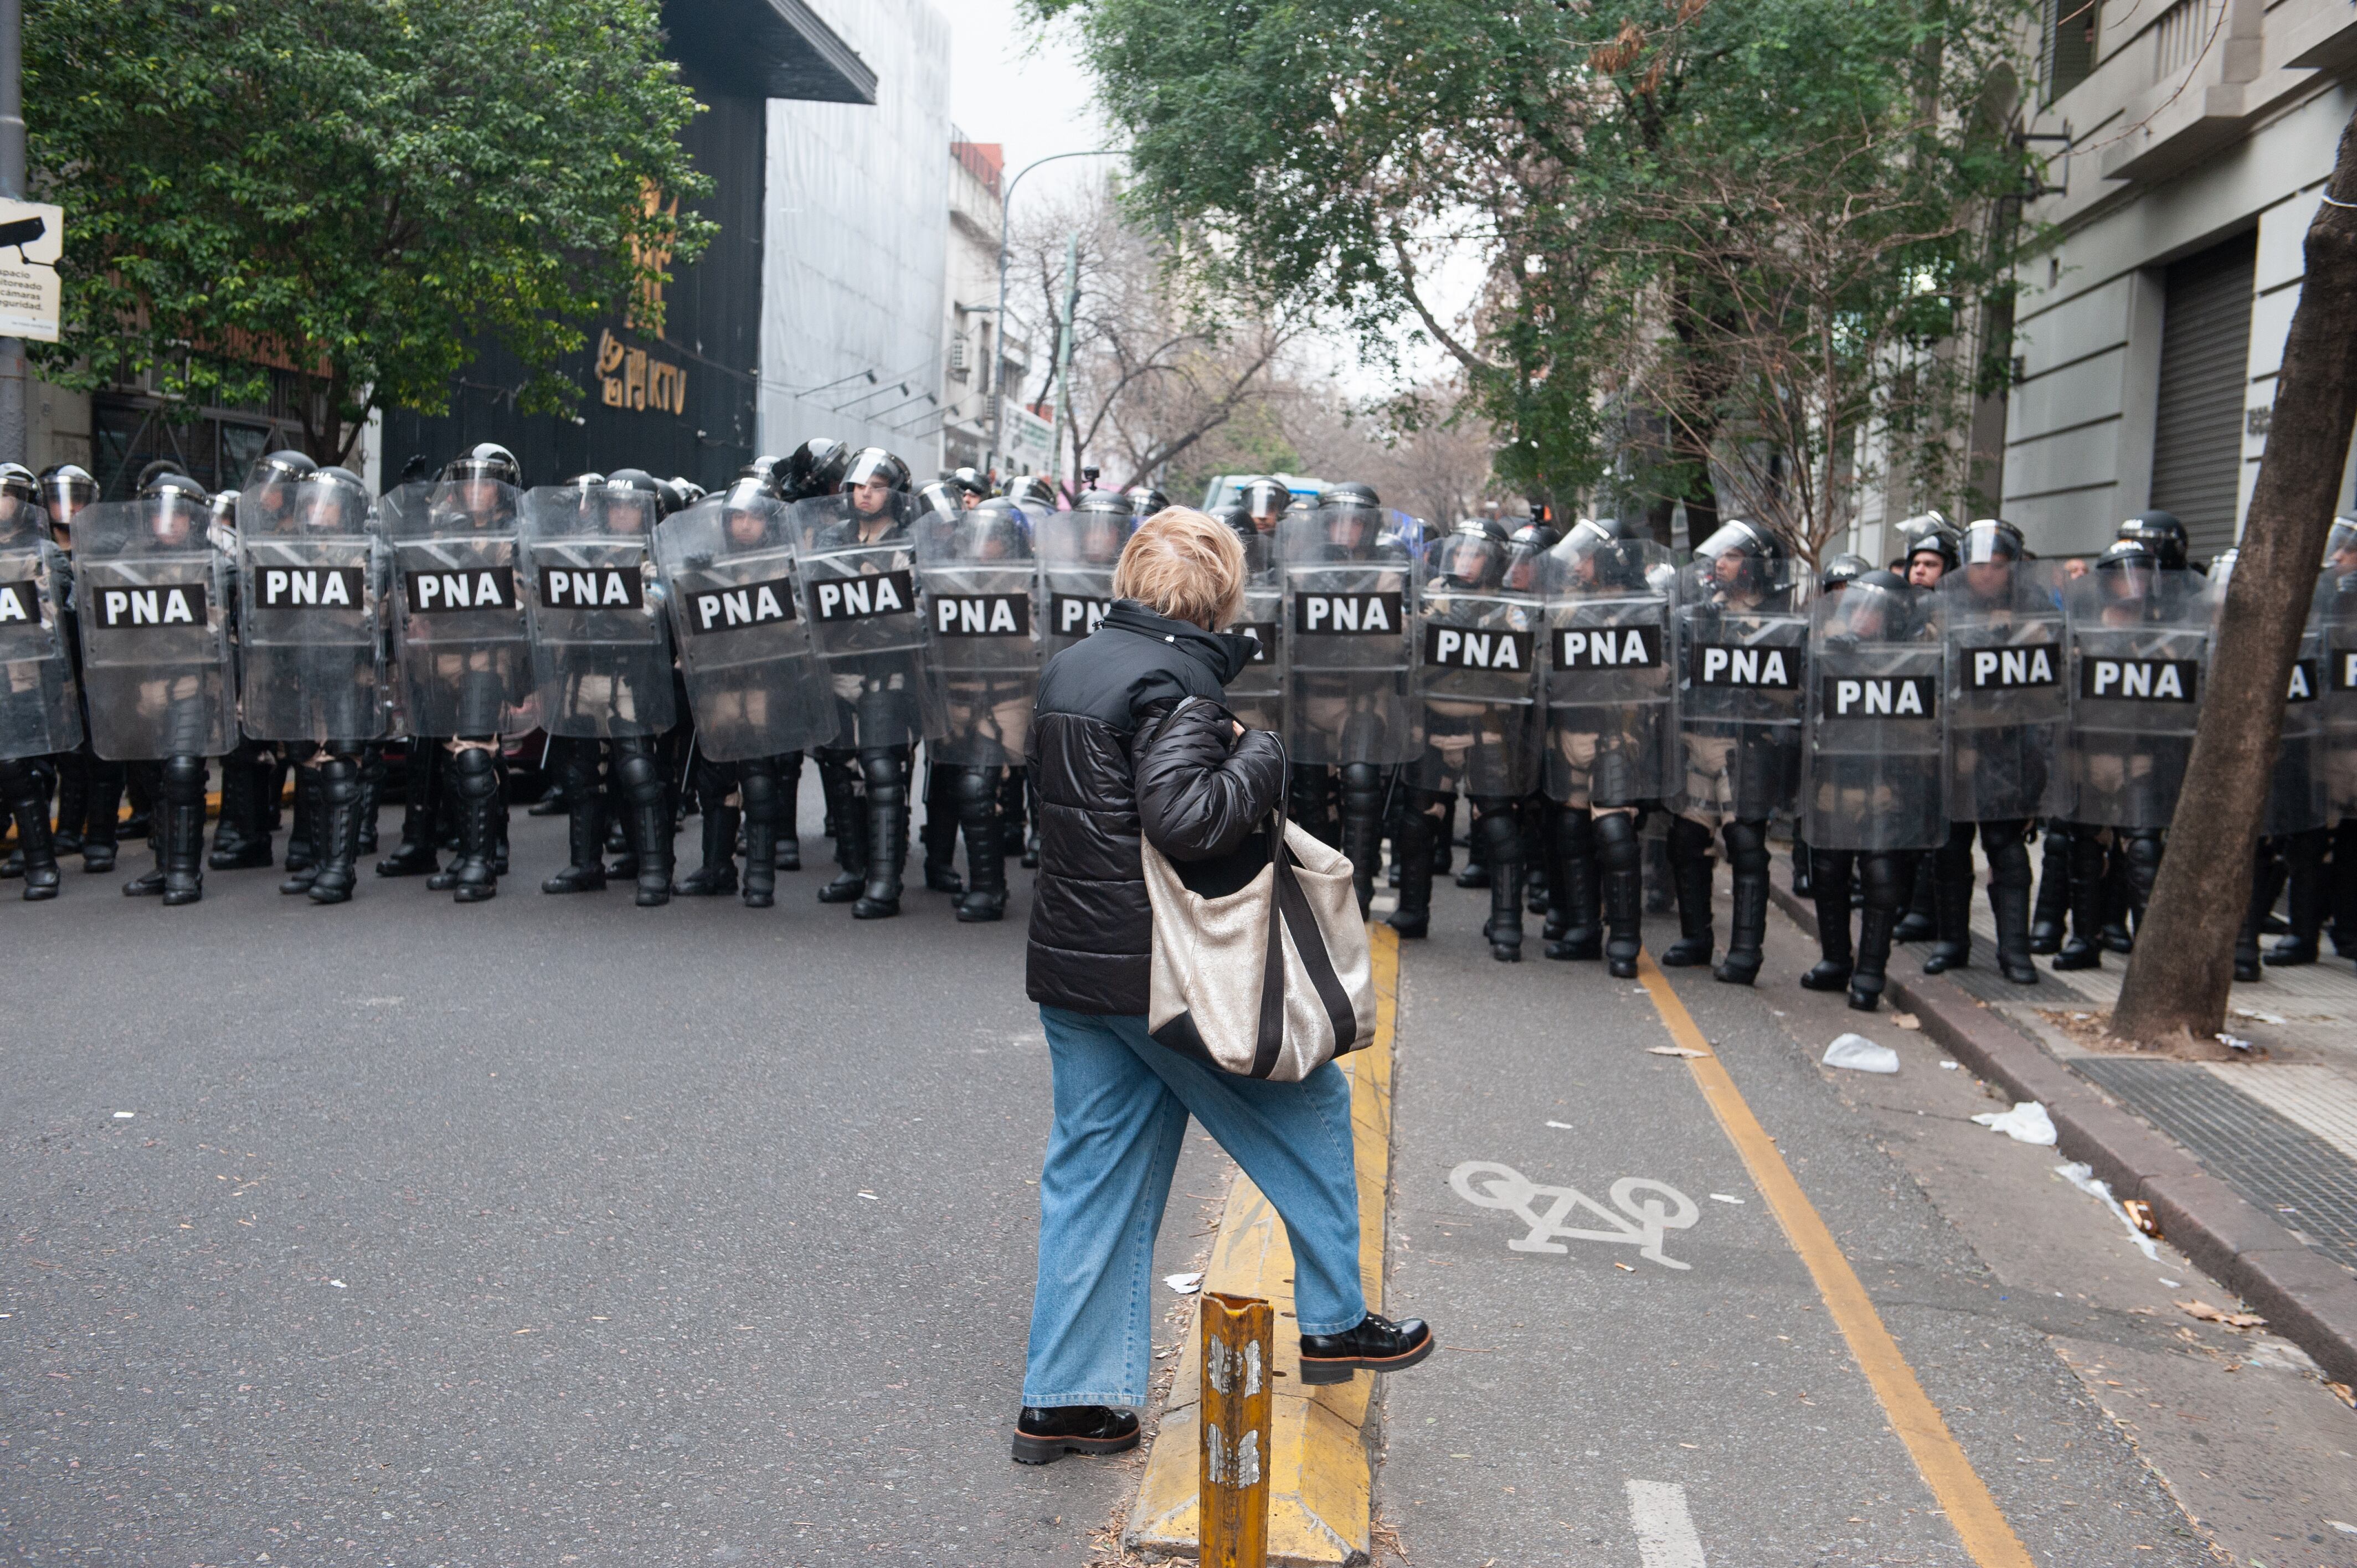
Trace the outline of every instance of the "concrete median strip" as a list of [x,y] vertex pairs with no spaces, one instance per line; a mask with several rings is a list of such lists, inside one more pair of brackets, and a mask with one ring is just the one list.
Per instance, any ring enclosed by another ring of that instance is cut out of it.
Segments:
[[[1301,1383],[1293,1308],[1293,1260],[1282,1222],[1254,1184],[1239,1175],[1230,1194],[1203,1280],[1202,1290],[1267,1298],[1277,1312],[1268,1546],[1272,1564],[1323,1565],[1367,1561],[1371,1547],[1372,1464],[1365,1435],[1375,1378],[1363,1371],[1342,1383],[1310,1390]],[[1378,1023],[1373,1043],[1340,1063],[1351,1080],[1356,1173],[1361,1199],[1362,1281],[1370,1310],[1382,1312],[1392,1108],[1391,1089],[1398,967],[1396,935],[1381,924],[1371,927]],[[1127,1525],[1125,1545],[1145,1553],[1195,1556],[1199,1551],[1200,1329],[1190,1326]]]

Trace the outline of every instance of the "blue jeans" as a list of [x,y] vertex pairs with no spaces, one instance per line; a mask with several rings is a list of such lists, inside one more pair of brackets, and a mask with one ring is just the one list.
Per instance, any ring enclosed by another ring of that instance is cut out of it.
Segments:
[[1039,1011],[1053,1061],[1054,1119],[1042,1174],[1039,1262],[1023,1399],[1026,1406],[1143,1406],[1149,1377],[1154,1245],[1190,1112],[1257,1185],[1285,1222],[1296,1261],[1295,1300],[1298,1333],[1331,1335],[1355,1327],[1367,1315],[1360,1278],[1360,1225],[1348,1079],[1329,1062],[1299,1083],[1267,1082],[1223,1074],[1177,1054],[1150,1037],[1143,1016],[1098,1016],[1043,1005]]

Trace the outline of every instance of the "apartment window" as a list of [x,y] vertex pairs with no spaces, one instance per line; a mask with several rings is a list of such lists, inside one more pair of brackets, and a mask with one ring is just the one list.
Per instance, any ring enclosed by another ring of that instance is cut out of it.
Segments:
[[2164,13],[2154,27],[2154,81],[2159,81],[2193,63],[2206,51],[2218,16],[2217,0],[2181,0]]
[[2100,0],[2047,0],[2045,95],[2049,102],[2070,91],[2087,77],[2093,66]]

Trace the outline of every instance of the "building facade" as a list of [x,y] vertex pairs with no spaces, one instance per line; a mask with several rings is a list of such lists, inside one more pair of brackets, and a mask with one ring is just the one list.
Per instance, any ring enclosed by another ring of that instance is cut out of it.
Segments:
[[[942,465],[949,468],[970,466],[987,472],[993,465],[993,404],[998,388],[1012,380],[1018,385],[1026,367],[1021,343],[1003,344],[999,309],[999,262],[1005,214],[1003,148],[997,144],[976,144],[954,130],[950,145],[949,211],[942,374]],[[1016,362],[1010,367],[999,361],[1012,355]]]
[[2053,243],[2023,266],[2016,321],[2016,377],[2006,410],[2001,478],[2004,511],[2044,554],[2088,554],[2103,548],[2126,515],[2162,507],[2187,522],[2197,558],[2225,549],[2238,536],[2268,430],[2276,373],[2302,277],[2302,242],[2357,97],[2357,9],[2344,0],[2049,0],[2032,133],[2052,158],[2050,192],[2029,206],[2028,219],[2051,227]]
[[820,15],[860,57],[879,65],[873,107],[823,102],[772,102],[768,121],[768,206],[763,275],[758,430],[762,449],[782,454],[810,437],[823,436],[896,451],[920,478],[930,478],[942,462],[944,278],[949,251],[949,83],[952,37],[946,20],[927,0],[823,0]]

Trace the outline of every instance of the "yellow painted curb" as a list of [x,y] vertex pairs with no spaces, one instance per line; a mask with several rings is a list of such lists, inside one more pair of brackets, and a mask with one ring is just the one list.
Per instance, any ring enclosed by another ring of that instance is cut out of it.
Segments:
[[[1293,1327],[1293,1261],[1282,1222],[1256,1186],[1239,1174],[1229,1196],[1201,1288],[1268,1299],[1277,1311],[1270,1476],[1269,1563],[1290,1565],[1328,1565],[1366,1562],[1371,1549],[1372,1466],[1364,1436],[1374,1376],[1362,1370],[1346,1383],[1307,1389],[1299,1381],[1297,1333]],[[1372,1043],[1338,1064],[1351,1082],[1355,1169],[1360,1196],[1362,1286],[1370,1311],[1382,1311],[1398,963],[1396,934],[1379,922],[1369,929],[1379,1017]],[[1136,1498],[1129,1512],[1125,1543],[1135,1552],[1189,1557],[1199,1555],[1200,1328],[1190,1325]]]

